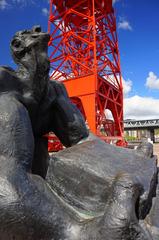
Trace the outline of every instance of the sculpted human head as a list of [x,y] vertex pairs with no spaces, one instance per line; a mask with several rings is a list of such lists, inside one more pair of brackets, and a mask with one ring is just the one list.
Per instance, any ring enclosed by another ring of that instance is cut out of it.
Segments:
[[26,30],[17,32],[13,38],[10,45],[11,49],[11,51],[14,61],[18,64],[20,64],[26,67],[31,66],[33,67],[36,64],[41,67],[40,69],[44,71],[49,71],[50,63],[49,65],[48,52],[48,42],[50,38],[49,34],[41,31],[41,27],[39,26],[35,26],[30,30]]

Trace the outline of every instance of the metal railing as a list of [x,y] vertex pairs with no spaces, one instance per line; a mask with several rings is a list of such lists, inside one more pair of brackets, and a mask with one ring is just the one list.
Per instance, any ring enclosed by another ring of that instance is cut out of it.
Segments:
[[159,119],[152,119],[150,120],[125,120],[124,123],[124,127],[125,131],[127,129],[135,128],[133,129],[138,128],[149,128],[147,127],[159,128]]

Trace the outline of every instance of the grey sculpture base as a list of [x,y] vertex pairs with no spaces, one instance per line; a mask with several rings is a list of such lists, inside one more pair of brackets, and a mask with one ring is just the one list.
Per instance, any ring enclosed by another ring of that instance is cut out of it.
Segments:
[[116,147],[105,143],[97,138],[72,147],[58,153],[54,156],[52,156],[47,176],[47,180],[53,189],[69,204],[77,209],[81,212],[97,216],[102,214],[111,191],[112,185],[115,179],[123,173],[128,173],[132,180],[136,183],[141,185],[141,195],[139,201],[139,218],[143,219],[149,210],[151,204],[151,200],[156,188],[157,177],[156,156],[151,157],[153,158],[146,157],[141,152],[133,150]]
[[[156,227],[157,231],[150,229],[150,224],[154,221],[158,222],[158,215],[152,212],[156,212],[157,207],[159,210],[159,205],[155,196],[156,192],[158,171],[157,166],[157,157],[153,155],[153,150],[151,144],[141,144],[137,150],[127,149],[117,147],[107,144],[92,135],[87,141],[52,155],[47,175],[47,181],[53,190],[65,203],[68,208],[73,209],[79,220],[85,224],[86,221],[105,218],[107,207],[111,213],[109,213],[110,219],[108,218],[106,225],[110,225],[109,220],[114,218],[111,224],[113,229],[116,224],[117,233],[114,233],[113,230],[98,237],[97,236],[93,239],[102,239],[113,240],[124,239],[122,240],[133,239],[148,240],[155,236],[159,237],[158,223]],[[120,207],[120,204],[124,198],[123,193],[117,192],[117,196],[114,197],[114,185],[116,184],[117,188],[123,187],[125,196],[128,188],[131,192],[131,182],[134,186],[134,195],[138,195],[138,196],[134,203],[134,209],[129,211],[131,204],[129,201]],[[136,236],[137,233],[134,232],[134,237],[130,229],[131,223],[127,224],[131,218],[122,220],[118,218],[115,214],[125,214],[125,210],[129,212],[130,216],[135,216],[136,222],[136,227],[140,233],[137,239]],[[118,234],[118,225],[115,221],[124,221],[128,228],[124,230],[124,225],[123,228],[123,233]],[[111,204],[114,200],[119,207],[119,210],[115,205],[111,211]],[[126,178],[131,179],[130,183]],[[148,215],[150,210],[151,216]],[[80,237],[76,239],[84,239]],[[121,176],[126,176],[125,179]],[[127,231],[126,236],[124,231]],[[124,207],[128,208],[127,210]]]

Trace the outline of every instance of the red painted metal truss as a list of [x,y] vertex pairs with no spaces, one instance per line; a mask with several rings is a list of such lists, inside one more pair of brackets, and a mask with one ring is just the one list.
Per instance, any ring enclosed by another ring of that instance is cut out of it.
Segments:
[[118,139],[122,140],[123,136],[123,91],[122,86],[120,64],[115,14],[112,5],[112,0],[55,0],[50,0],[50,14],[48,28],[51,36],[49,45],[51,68],[51,79],[63,81],[68,91],[69,95],[82,111],[85,117],[89,127],[95,134],[100,136],[107,141],[111,139]]

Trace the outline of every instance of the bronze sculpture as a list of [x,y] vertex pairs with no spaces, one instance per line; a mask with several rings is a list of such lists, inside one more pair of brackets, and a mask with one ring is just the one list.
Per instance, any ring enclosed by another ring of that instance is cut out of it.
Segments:
[[[136,151],[118,148],[104,143],[94,136],[89,136],[82,117],[79,111],[70,101],[64,87],[61,83],[49,81],[49,61],[47,55],[47,46],[49,34],[41,32],[40,26],[36,26],[31,30],[20,31],[15,35],[11,43],[11,49],[13,57],[18,66],[16,71],[8,67],[0,67],[0,74],[0,180],[0,240],[7,240],[31,240],[115,240],[143,240],[158,239],[159,235],[158,217],[159,205],[158,201],[159,195],[157,177],[158,179],[158,170],[156,164],[156,158],[152,153],[152,148],[146,144]],[[47,145],[43,135],[51,131],[55,132],[67,149],[58,153],[48,161]],[[149,149],[145,154],[141,149]]]

